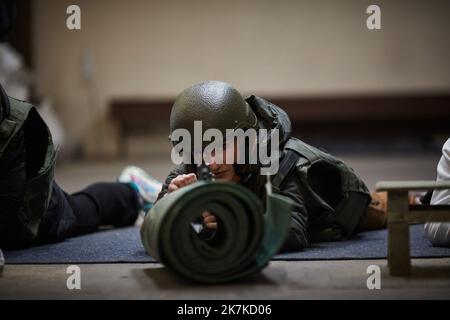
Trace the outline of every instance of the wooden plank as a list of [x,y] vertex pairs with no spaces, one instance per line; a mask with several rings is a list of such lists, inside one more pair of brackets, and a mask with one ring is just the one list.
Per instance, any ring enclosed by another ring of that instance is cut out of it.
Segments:
[[376,184],[376,191],[389,191],[393,190],[400,191],[427,190],[433,190],[450,189],[450,181],[422,181],[416,180],[418,181],[381,181]]
[[442,211],[433,210],[431,211],[415,211],[409,212],[407,213],[408,221],[411,223],[416,223],[437,222],[450,222],[450,210]]

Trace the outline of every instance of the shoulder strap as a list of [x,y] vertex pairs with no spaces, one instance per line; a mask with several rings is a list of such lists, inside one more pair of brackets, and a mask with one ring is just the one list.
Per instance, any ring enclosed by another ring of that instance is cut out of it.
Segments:
[[290,149],[288,149],[284,157],[282,159],[279,165],[279,169],[278,171],[272,179],[271,182],[272,186],[277,187],[275,188],[280,188],[286,176],[288,176],[293,168],[295,167],[300,156],[298,153]]
[[319,154],[313,150],[313,148],[302,141],[296,138],[291,137],[285,144],[284,148],[286,152],[285,156],[281,160],[277,174],[272,178],[272,186],[279,189],[282,184],[284,180],[296,166],[304,166],[310,164],[314,162],[320,158]]
[[319,155],[313,150],[314,148],[312,147],[300,140],[295,138],[290,138],[286,143],[285,145],[285,149],[293,150],[298,153],[305,158],[311,163],[315,162],[319,157]]

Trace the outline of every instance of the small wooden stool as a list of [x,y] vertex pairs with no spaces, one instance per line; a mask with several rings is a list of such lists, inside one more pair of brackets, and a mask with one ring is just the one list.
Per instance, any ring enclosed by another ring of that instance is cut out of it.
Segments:
[[433,190],[450,189],[450,181],[381,181],[376,184],[376,191],[386,191],[388,195],[387,216],[388,214],[388,264],[391,276],[405,276],[411,273],[410,249],[409,236],[409,224],[415,223],[438,222],[443,222],[450,221],[450,205],[409,205],[408,200],[408,191],[420,190],[424,191]]

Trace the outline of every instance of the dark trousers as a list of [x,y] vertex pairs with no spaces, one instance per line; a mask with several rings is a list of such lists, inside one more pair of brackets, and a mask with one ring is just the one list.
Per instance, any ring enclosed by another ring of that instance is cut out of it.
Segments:
[[126,226],[134,224],[139,212],[139,204],[136,192],[130,185],[121,183],[96,183],[91,185],[79,192],[70,195],[65,192],[53,181],[52,192],[49,207],[42,219],[34,244],[63,241],[66,238],[96,231],[99,226],[108,225],[119,227]]
[[[60,241],[70,237],[95,231],[101,225],[124,226],[134,224],[139,212],[139,203],[137,195],[130,185],[121,183],[98,183],[91,185],[79,192],[70,195],[64,192],[54,181],[52,187],[52,192],[48,209],[42,216],[37,235],[32,244],[37,244]],[[22,127],[13,137],[0,158],[0,247],[9,248],[26,246],[30,245],[27,240],[21,238],[23,223],[19,218],[17,213],[23,204],[24,189],[27,177],[34,177],[41,164],[37,167],[34,158],[27,154],[26,132]],[[32,130],[28,134],[35,134]]]

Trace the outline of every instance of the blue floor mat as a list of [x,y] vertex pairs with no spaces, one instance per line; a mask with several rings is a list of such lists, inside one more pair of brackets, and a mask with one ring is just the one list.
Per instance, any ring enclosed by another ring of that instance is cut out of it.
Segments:
[[[88,235],[72,238],[60,243],[34,247],[28,249],[4,252],[6,264],[54,264],[59,263],[63,264],[82,263],[133,263],[156,262],[151,257],[147,256],[141,243],[139,229],[135,227],[126,228],[103,231]],[[348,240],[336,242],[320,243],[314,244],[303,252],[276,255],[273,260],[299,261],[304,260],[341,260],[364,259],[374,259],[387,258],[387,230],[379,230],[362,233]],[[411,256],[417,258],[450,257],[450,248],[444,248],[432,247],[424,236],[423,225],[412,225],[410,230]]]

